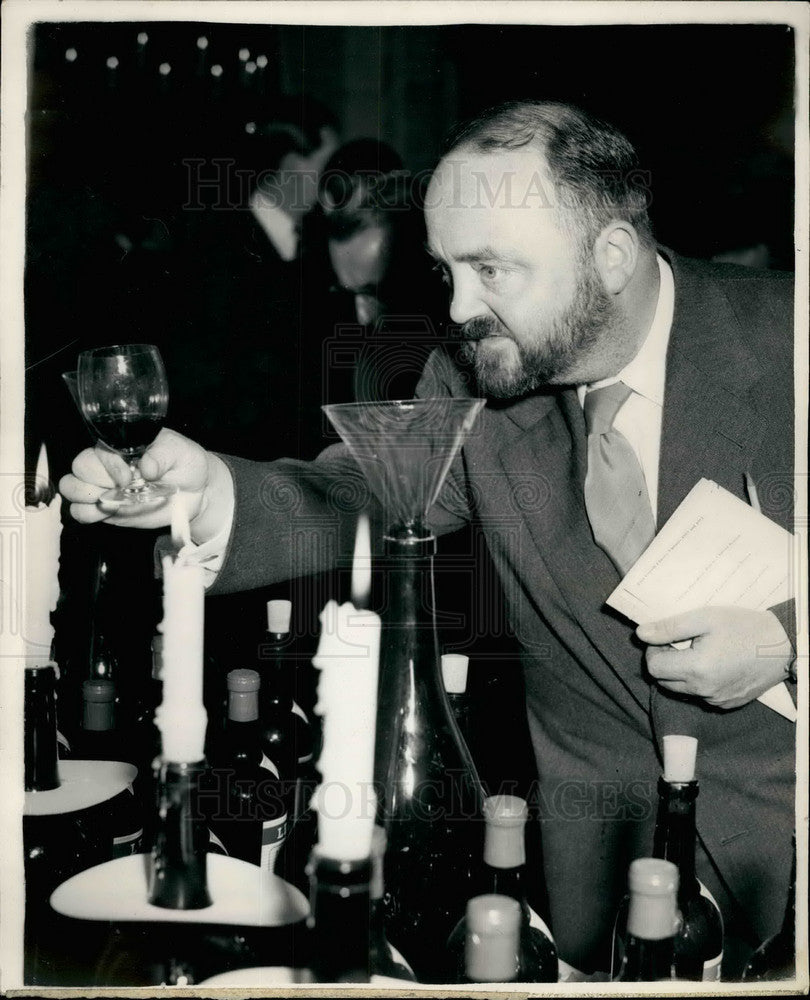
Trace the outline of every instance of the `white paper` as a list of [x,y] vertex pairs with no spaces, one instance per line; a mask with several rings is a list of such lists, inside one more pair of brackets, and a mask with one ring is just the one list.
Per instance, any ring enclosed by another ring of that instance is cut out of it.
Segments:
[[[796,552],[795,539],[789,532],[712,481],[700,479],[607,600],[607,604],[639,625],[706,606],[731,606],[755,610],[765,610],[792,597]],[[796,709],[784,682],[760,695],[760,701],[792,721],[796,721]]]

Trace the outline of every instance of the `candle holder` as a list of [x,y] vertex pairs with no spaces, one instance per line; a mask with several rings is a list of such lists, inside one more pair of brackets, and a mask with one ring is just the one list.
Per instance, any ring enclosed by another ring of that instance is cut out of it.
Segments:
[[378,822],[387,829],[388,845],[385,861],[386,925],[391,942],[402,951],[421,981],[442,982],[441,947],[465,903],[469,878],[483,851],[482,792],[476,769],[451,709],[442,683],[435,615],[433,568],[436,540],[426,521],[453,461],[485,402],[480,399],[434,399],[330,405],[324,407],[382,506],[385,519],[384,545],[387,591],[383,610],[375,753],[375,785],[378,797]]

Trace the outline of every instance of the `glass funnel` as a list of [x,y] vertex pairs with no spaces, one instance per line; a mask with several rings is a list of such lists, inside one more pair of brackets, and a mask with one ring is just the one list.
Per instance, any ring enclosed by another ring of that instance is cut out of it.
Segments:
[[485,403],[483,399],[436,398],[326,405],[322,407],[363,472],[371,489],[384,508],[386,525],[392,530],[420,536],[427,535],[426,518],[441,489],[450,466]]

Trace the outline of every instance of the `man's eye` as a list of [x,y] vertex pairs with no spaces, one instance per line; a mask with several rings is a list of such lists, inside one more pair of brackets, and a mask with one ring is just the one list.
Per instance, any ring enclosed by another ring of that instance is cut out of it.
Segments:
[[493,265],[480,265],[477,269],[479,274],[486,280],[495,280],[502,274],[502,269]]

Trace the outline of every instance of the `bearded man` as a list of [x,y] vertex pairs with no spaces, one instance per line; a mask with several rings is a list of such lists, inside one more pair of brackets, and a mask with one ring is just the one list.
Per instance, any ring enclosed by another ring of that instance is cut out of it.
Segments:
[[[607,969],[612,922],[632,858],[650,853],[662,736],[681,732],[699,739],[698,875],[718,899],[731,934],[749,946],[778,929],[787,894],[794,798],[794,725],[756,699],[782,680],[795,681],[791,603],[760,612],[709,607],[636,628],[604,606],[607,595],[698,480],[705,476],[745,500],[745,483],[759,484],[765,514],[792,530],[793,445],[792,292],[788,276],[686,260],[655,244],[647,214],[648,188],[630,143],[615,129],[567,105],[529,101],[501,105],[454,132],[425,195],[428,246],[451,291],[450,316],[459,329],[461,350],[436,350],[428,360],[417,396],[488,396],[488,403],[452,469],[446,487],[431,514],[432,528],[445,533],[473,518],[480,523],[503,586],[511,625],[521,644],[529,721],[538,770],[545,870],[552,924],[562,959],[583,970]],[[165,430],[141,462],[143,475],[175,482],[192,495],[193,536],[209,550],[228,551],[211,590],[240,589],[319,569],[327,545],[291,564],[296,518],[332,517],[338,551],[350,552],[355,518],[329,506],[329,484],[358,471],[341,445],[328,449],[314,463],[254,463],[213,455]],[[126,479],[125,467],[105,453],[84,452],[61,487],[79,521],[106,516],[94,503],[111,478]],[[289,486],[297,490],[298,506],[274,512],[266,499]],[[142,524],[165,524],[165,514],[142,515]]]

